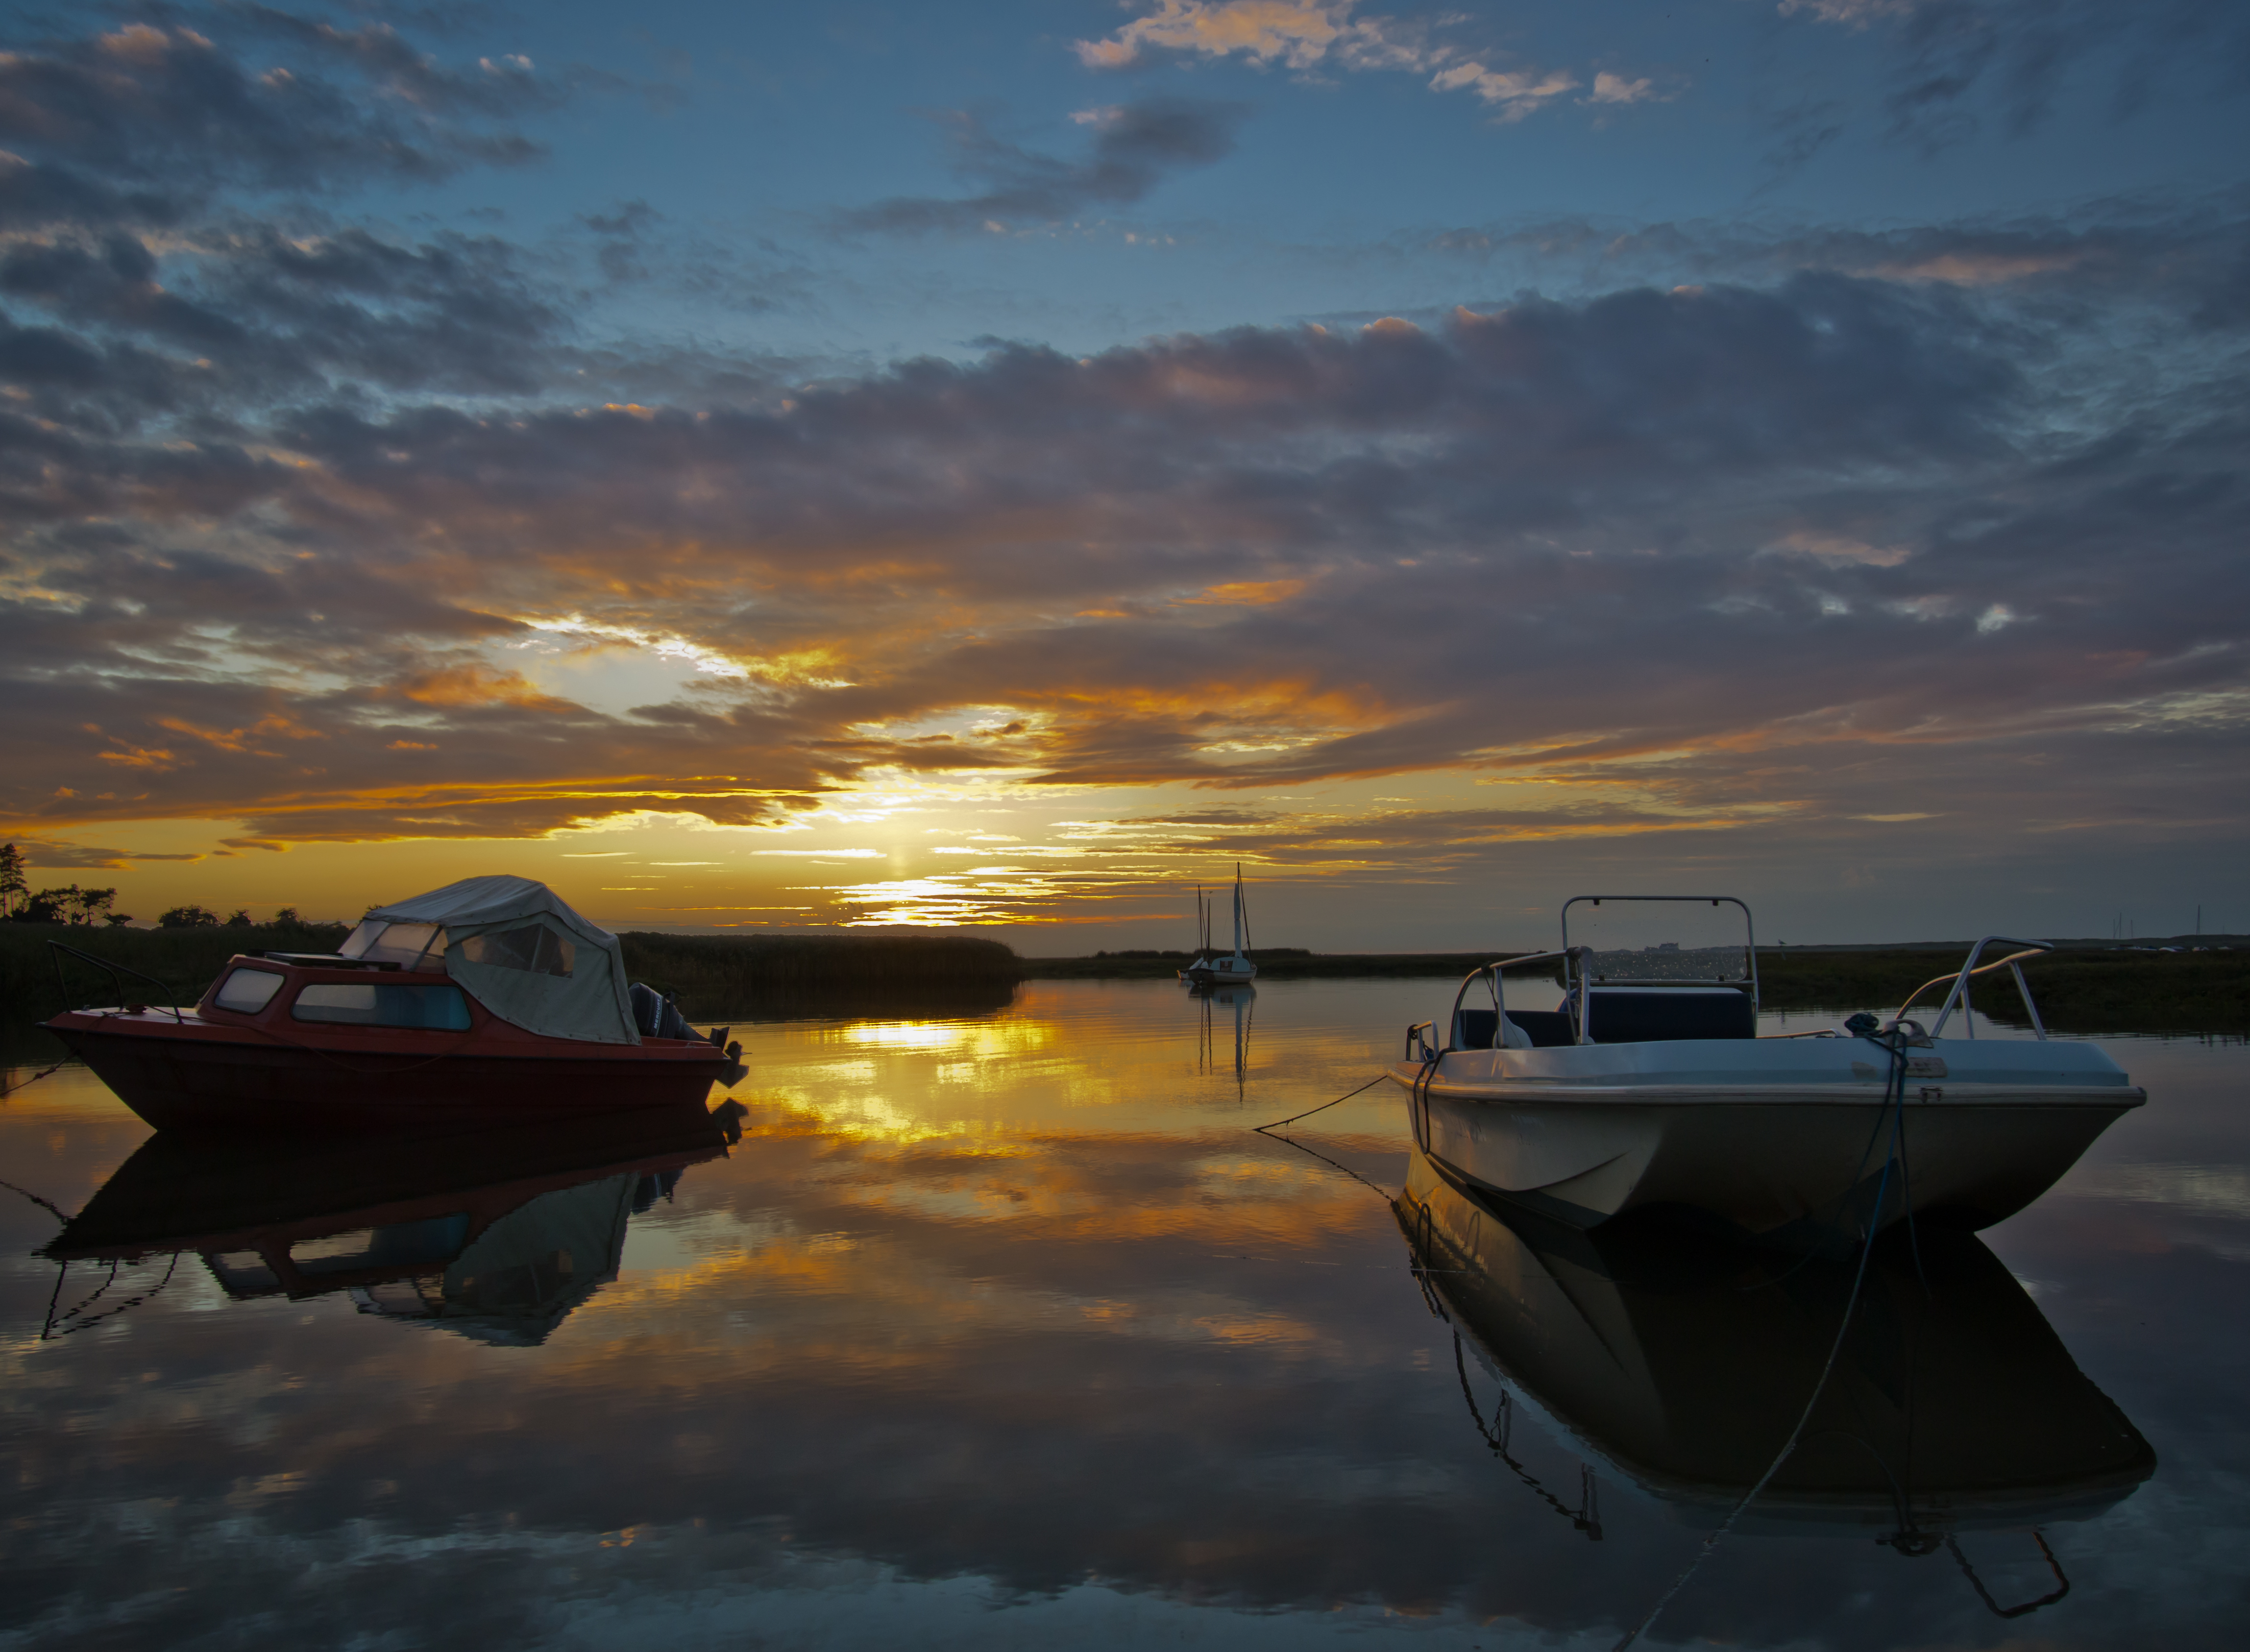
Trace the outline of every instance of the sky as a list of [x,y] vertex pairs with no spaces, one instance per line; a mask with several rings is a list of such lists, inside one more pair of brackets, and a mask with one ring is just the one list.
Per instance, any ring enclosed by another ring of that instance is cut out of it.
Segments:
[[979,926],[1030,954],[1192,943],[1195,888],[1245,874],[1256,943],[1342,952],[1545,945],[1571,894],[1738,894],[1769,941],[2250,929],[2243,737],[2250,715],[2250,10],[2219,0],[1731,0],[1607,6],[1238,0],[787,7],[0,4],[0,833],[25,851],[33,885],[112,885],[141,923],[177,903],[339,916],[483,871],[535,876],[618,928]]

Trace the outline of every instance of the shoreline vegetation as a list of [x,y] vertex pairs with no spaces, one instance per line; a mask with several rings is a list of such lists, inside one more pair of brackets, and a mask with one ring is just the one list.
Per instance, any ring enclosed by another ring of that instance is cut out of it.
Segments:
[[[704,935],[625,931],[620,937],[630,974],[676,995],[690,1018],[780,1019],[797,1015],[941,1015],[988,1013],[1008,1003],[1020,981],[1170,979],[1192,954],[1184,951],[1126,951],[1076,958],[1022,958],[999,940],[969,935]],[[2043,1018],[2050,1029],[2088,1034],[2167,1031],[2250,1034],[2250,937],[2227,935],[2121,944],[2076,940],[2023,964]],[[0,1000],[11,1021],[41,1020],[61,1008],[48,939],[153,976],[191,1004],[232,953],[261,951],[330,952],[347,932],[341,924],[227,925],[152,930],[53,924],[0,923]],[[1764,946],[1758,949],[1762,1004],[1774,1010],[1895,1009],[1907,993],[1935,976],[1958,970],[1969,943],[1894,946]],[[1506,952],[1322,954],[1290,947],[1257,952],[1261,981],[1353,978],[1458,978]],[[2028,1024],[2012,981],[2004,970],[1977,979],[1976,1006],[2002,1022]],[[113,996],[107,978],[78,960],[66,960],[71,1000],[80,1004]],[[1933,1014],[1944,992],[1936,988],[1918,1002]],[[1552,978],[1551,966],[1535,966],[1527,974]],[[148,988],[127,976],[128,996]]]

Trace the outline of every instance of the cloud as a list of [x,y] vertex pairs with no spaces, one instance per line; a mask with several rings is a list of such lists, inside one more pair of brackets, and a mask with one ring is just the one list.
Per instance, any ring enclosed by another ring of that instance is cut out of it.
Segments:
[[[1467,91],[1494,109],[1501,123],[1519,121],[1584,84],[1570,72],[1508,65],[1509,55],[1431,41],[1430,26],[1385,17],[1353,17],[1356,0],[1160,0],[1157,10],[1132,20],[1108,38],[1073,43],[1079,59],[1090,69],[1129,68],[1157,51],[1218,59],[1239,58],[1261,67],[1279,64],[1308,74],[1331,65],[1349,72],[1390,71],[1426,74],[1432,91]],[[1649,79],[1632,80],[1607,71],[1597,74],[1587,104],[1619,105],[1661,99]],[[1438,27],[1457,26],[1471,19],[1451,16],[1439,20]]]
[[22,854],[27,867],[37,870],[82,870],[130,871],[138,863],[194,862],[205,858],[201,853],[142,851],[82,845],[65,841],[17,836],[13,844]]
[[[936,893],[897,872],[878,910],[1055,911],[1095,872],[1122,890],[1171,854],[1232,853],[1326,878],[1408,878],[1574,843],[1826,844],[1933,794],[1967,854],[2012,809],[2110,843],[2169,842],[2238,816],[2250,642],[2241,628],[2246,220],[2230,203],[1860,230],[1544,221],[1423,237],[1399,255],[1459,272],[1459,307],[1170,335],[1080,355],[1025,342],[810,375],[747,353],[684,361],[599,335],[584,295],[538,254],[496,236],[397,235],[272,199],[244,161],[207,197],[173,185],[161,235],[92,196],[43,232],[0,244],[0,669],[11,735],[0,815],[41,841],[128,840],[127,821],[222,820],[246,843],[522,837],[593,823],[670,818],[748,829],[799,824],[868,791],[942,788],[1063,813],[1083,789],[1154,788],[1142,833],[1057,845],[1008,822],[1039,883]],[[942,229],[1085,210],[1222,152],[1238,116],[1224,106],[1147,100],[1087,112],[1088,155],[1064,162],[962,127],[977,195],[869,209],[885,227]],[[624,280],[660,225],[632,203],[587,217],[569,244]],[[1324,801],[1393,774],[1493,786],[1488,809]],[[55,141],[43,163],[91,176],[108,136]]]
[[1654,81],[1647,77],[1632,80],[1606,70],[1596,74],[1591,90],[1583,101],[1589,104],[1620,106],[1653,100],[1663,100],[1667,95],[1657,89]]
[[1892,87],[1882,101],[1891,134],[1932,150],[1962,140],[1992,114],[2019,136],[2043,125],[2067,81],[2088,69],[2113,77],[2113,112],[2121,118],[2136,114],[2158,96],[2215,72],[2239,84],[2250,39],[2250,17],[2229,0],[2163,0],[2129,7],[2090,0],[1779,0],[1778,15],[1837,27],[1867,39],[1886,59]]
[[[217,188],[325,191],[360,179],[431,182],[473,165],[518,163],[536,157],[539,148],[507,123],[560,102],[564,89],[521,58],[454,70],[416,51],[388,24],[347,29],[262,7],[184,8],[162,24],[135,21],[107,32],[22,43],[0,57],[0,146],[10,156],[0,174],[0,225],[22,230],[59,222],[155,224],[175,223]],[[264,66],[252,69],[238,52],[255,49]]]
[[1501,120],[1510,122],[1523,119],[1545,104],[1577,88],[1581,83],[1569,72],[1495,72],[1474,60],[1439,71],[1430,82],[1433,89],[1443,91],[1468,89],[1487,104],[1499,106]]
[[957,111],[941,117],[955,151],[955,171],[988,187],[979,195],[951,198],[897,197],[845,213],[838,223],[845,230],[910,233],[986,229],[1049,223],[1083,212],[1135,204],[1172,174],[1214,163],[1232,152],[1235,131],[1247,112],[1241,105],[1180,98],[1152,98],[1080,113],[1073,119],[1093,133],[1092,152],[1080,161],[1064,161],[997,139],[979,115]]

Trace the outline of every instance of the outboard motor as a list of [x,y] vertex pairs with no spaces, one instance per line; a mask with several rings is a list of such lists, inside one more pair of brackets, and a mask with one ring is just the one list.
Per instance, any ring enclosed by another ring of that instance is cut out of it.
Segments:
[[629,989],[636,1028],[641,1036],[697,1041],[701,1036],[687,1023],[672,998],[643,983],[634,982]]

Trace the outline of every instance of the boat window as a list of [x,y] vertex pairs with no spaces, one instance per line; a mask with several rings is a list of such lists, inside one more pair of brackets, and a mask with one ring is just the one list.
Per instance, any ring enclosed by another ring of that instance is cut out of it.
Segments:
[[286,978],[269,971],[239,967],[231,973],[212,1000],[217,1008],[252,1015],[262,1009],[270,1002]]
[[474,936],[461,943],[459,952],[471,963],[567,978],[574,972],[575,946],[542,925],[532,924]]
[[432,924],[395,923],[369,919],[361,921],[338,950],[343,957],[377,962],[394,962],[411,967],[425,958],[441,958],[447,948],[442,927]]
[[466,1030],[472,1026],[466,1002],[459,988],[450,985],[327,982],[307,985],[299,994],[291,1014],[300,1021],[438,1030]]
[[260,1254],[253,1249],[226,1253],[204,1253],[204,1260],[211,1272],[231,1298],[243,1299],[282,1291],[282,1283]]
[[424,1269],[445,1264],[461,1250],[468,1236],[470,1216],[465,1212],[418,1221],[397,1223],[297,1242],[291,1247],[290,1260],[302,1273],[315,1274],[384,1269]]

